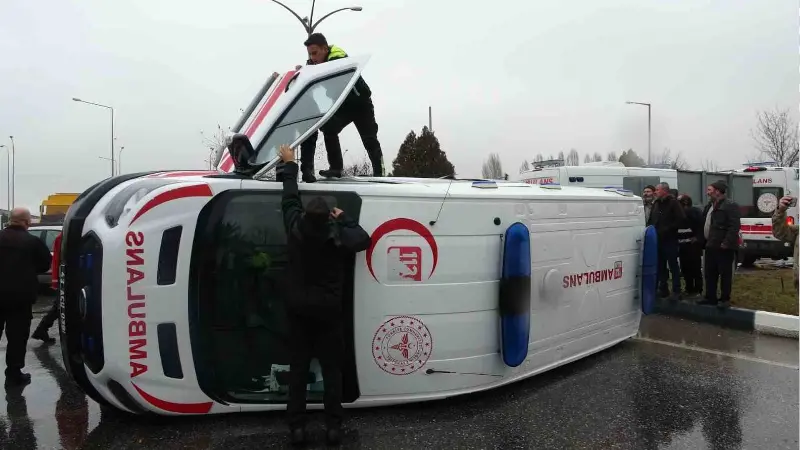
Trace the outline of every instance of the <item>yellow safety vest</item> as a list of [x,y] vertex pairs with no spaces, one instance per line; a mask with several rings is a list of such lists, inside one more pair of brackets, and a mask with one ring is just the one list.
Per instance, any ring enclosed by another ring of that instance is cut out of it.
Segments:
[[327,61],[329,61],[333,59],[337,59],[347,57],[347,55],[345,51],[339,47],[334,45],[333,45],[329,47],[329,52],[327,57]]

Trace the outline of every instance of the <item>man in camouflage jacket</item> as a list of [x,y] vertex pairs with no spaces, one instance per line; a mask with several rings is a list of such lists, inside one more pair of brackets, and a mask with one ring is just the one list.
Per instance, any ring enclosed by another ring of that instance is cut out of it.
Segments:
[[787,223],[787,216],[786,212],[793,197],[786,196],[781,199],[772,219],[772,228],[774,237],[794,245],[793,261],[794,281],[794,286],[797,291],[798,287],[798,225]]

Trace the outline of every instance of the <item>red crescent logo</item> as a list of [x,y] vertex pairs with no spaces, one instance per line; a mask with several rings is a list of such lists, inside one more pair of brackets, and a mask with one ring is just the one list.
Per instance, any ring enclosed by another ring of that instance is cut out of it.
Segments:
[[415,233],[424,239],[428,244],[431,250],[433,258],[433,264],[430,272],[428,278],[432,276],[436,268],[438,261],[438,246],[431,232],[421,223],[409,218],[395,218],[383,223],[374,230],[371,237],[371,244],[367,251],[366,257],[368,269],[373,278],[378,281],[373,269],[372,262],[372,258],[374,250],[378,243],[383,237],[392,232],[402,230],[406,230]]

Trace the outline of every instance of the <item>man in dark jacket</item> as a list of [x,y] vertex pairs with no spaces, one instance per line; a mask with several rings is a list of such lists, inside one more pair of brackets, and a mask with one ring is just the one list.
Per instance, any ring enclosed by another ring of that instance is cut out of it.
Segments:
[[[709,305],[716,305],[721,308],[725,308],[730,305],[730,301],[734,269],[739,242],[740,220],[741,216],[738,204],[726,198],[727,186],[724,181],[720,180],[713,183],[707,187],[707,193],[711,201],[705,208],[703,212],[704,225],[705,271],[706,292],[704,300],[698,303]],[[717,280],[720,282],[721,297],[717,298]]]
[[288,243],[288,271],[290,287],[287,303],[292,355],[290,363],[288,418],[292,442],[298,444],[305,441],[304,417],[309,368],[312,357],[317,357],[321,366],[324,385],[324,398],[328,443],[337,444],[341,437],[342,407],[342,361],[344,357],[344,345],[342,325],[342,293],[345,276],[344,270],[347,259],[369,247],[371,240],[368,233],[338,208],[331,209],[322,197],[312,198],[304,210],[298,190],[297,180],[298,170],[293,150],[284,144],[280,149],[280,156],[284,164],[278,169],[283,182],[282,208]]
[[30,384],[30,374],[23,373],[27,341],[29,336],[32,317],[32,307],[37,298],[39,286],[38,275],[45,273],[50,268],[51,256],[49,249],[43,241],[27,231],[31,223],[31,214],[26,208],[15,208],[11,213],[8,226],[0,232],[0,336],[4,328],[7,339],[5,381],[6,387]]
[[[343,168],[343,158],[338,135],[350,123],[354,123],[369,157],[373,170],[373,175],[377,177],[384,176],[384,170],[382,150],[377,137],[378,125],[375,119],[374,107],[371,98],[371,89],[360,76],[343,103],[326,124],[321,127],[324,137],[329,165],[329,169],[318,172],[324,177],[341,177]],[[346,53],[339,46],[329,45],[323,34],[315,33],[310,35],[304,43],[307,49],[309,57],[308,64],[319,64],[338,59],[347,57]],[[314,159],[318,133],[314,133],[301,144],[302,178],[304,182],[312,182],[316,181],[314,174]]]
[[703,220],[702,211],[698,208],[693,206],[691,197],[683,193],[677,198],[683,208],[685,217],[681,224],[679,231],[679,258],[681,271],[684,281],[686,294],[690,296],[699,296],[703,290],[702,262]]
[[[662,182],[657,185],[655,193],[656,197],[648,224],[654,226],[658,235],[659,277],[659,290],[662,297],[669,297],[673,301],[680,299],[681,285],[678,258],[678,231],[684,216],[683,209],[676,199],[671,195],[668,183]],[[672,277],[672,297],[670,295],[667,283],[670,272]]]

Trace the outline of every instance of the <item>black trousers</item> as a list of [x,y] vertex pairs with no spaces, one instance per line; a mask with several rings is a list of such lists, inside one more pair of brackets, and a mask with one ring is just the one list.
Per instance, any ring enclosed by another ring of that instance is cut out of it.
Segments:
[[667,240],[659,243],[658,250],[658,269],[659,291],[664,295],[669,295],[668,279],[671,274],[672,294],[680,294],[681,287],[680,280],[680,272],[678,258],[678,243],[675,238],[674,240]]
[[[730,301],[735,260],[735,252],[732,250],[714,249],[705,249],[705,264],[706,299],[713,301]],[[717,299],[717,286],[718,280],[720,287],[720,297]]]
[[7,339],[6,362],[6,367],[5,372],[6,378],[19,374],[25,363],[26,348],[31,326],[32,316],[32,304],[28,301],[20,301],[17,299],[4,298],[0,295],[0,337],[4,330]]
[[[375,119],[374,108],[371,98],[363,99],[351,99],[347,98],[342,106],[321,129],[323,133],[329,166],[330,170],[340,170],[344,168],[342,151],[338,135],[350,123],[354,124],[360,136],[373,168],[373,173],[379,176],[383,175],[383,159],[382,150],[377,137],[378,125]],[[301,166],[304,171],[313,171],[317,138],[317,134],[313,134],[301,144]]]
[[34,333],[37,332],[42,332],[47,333],[53,325],[57,319],[59,314],[58,307],[58,297],[56,296],[53,305],[40,322],[37,327]]
[[703,292],[702,259],[702,249],[695,243],[688,243],[680,245],[679,256],[681,273],[684,280],[686,292],[692,294],[699,294]]
[[287,409],[289,426],[293,429],[305,425],[306,400],[308,379],[311,359],[316,357],[320,363],[323,378],[325,415],[328,427],[341,426],[343,413],[342,400],[342,369],[344,354],[344,343],[342,325],[340,321],[327,319],[290,316],[289,321],[292,356],[290,362],[289,401]]

